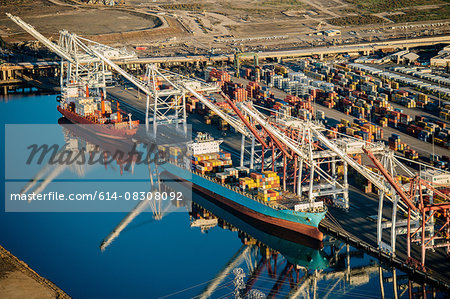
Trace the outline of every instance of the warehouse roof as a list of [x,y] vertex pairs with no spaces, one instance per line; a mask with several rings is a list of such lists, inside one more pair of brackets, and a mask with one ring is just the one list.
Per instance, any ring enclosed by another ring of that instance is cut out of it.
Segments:
[[402,58],[407,59],[410,61],[414,61],[418,59],[419,57],[420,56],[414,53],[409,53],[404,55],[403,54]]

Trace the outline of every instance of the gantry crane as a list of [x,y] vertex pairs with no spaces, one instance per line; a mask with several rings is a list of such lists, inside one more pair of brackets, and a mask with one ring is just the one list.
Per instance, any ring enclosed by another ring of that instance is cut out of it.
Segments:
[[[323,126],[309,121],[304,121],[298,120],[298,127],[301,132],[299,136],[300,138],[296,140],[288,136],[285,131],[279,128],[264,115],[259,112],[251,105],[247,103],[238,103],[239,109],[246,112],[246,115],[252,119],[267,132],[272,140],[278,140],[272,144],[284,152],[288,149],[297,158],[306,166],[310,168],[309,175],[309,185],[307,189],[308,193],[309,203],[313,202],[315,197],[320,196],[332,195],[338,193],[343,193],[345,200],[348,201],[348,183],[346,177],[342,184],[336,181],[335,177],[331,176],[320,167],[319,163],[315,162],[315,151],[314,140],[318,140],[332,152],[328,155],[335,155],[342,159],[345,163],[344,169],[348,165],[352,167],[381,190],[388,194],[390,189],[383,181],[381,176],[374,173],[358,163],[340,146],[336,142],[329,139],[322,133]],[[314,191],[318,186],[314,185],[315,174],[321,176],[329,185],[326,187],[332,187],[327,191],[320,191],[315,193]],[[375,144],[370,146],[378,151],[384,149],[379,145]],[[296,192],[300,195],[303,189],[298,187]],[[299,180],[302,176],[300,167],[298,176]],[[406,212],[406,206],[400,206]]]
[[[338,140],[329,139],[322,133],[323,127],[316,125],[311,122],[305,121],[300,122],[298,126],[303,132],[301,136],[310,136],[305,144],[289,137],[283,129],[279,125],[260,113],[253,106],[243,103],[239,103],[240,108],[245,111],[263,127],[272,131],[275,136],[294,153],[300,158],[310,163],[314,161],[314,154],[326,156],[327,150],[332,152],[340,158],[378,188],[380,196],[380,203],[378,217],[378,224],[377,237],[379,246],[382,245],[381,239],[382,213],[383,208],[382,204],[384,196],[393,202],[392,217],[391,242],[391,248],[385,248],[392,253],[395,253],[396,227],[396,220],[397,208],[408,214],[408,221],[420,219],[423,221],[432,219],[433,216],[423,217],[424,210],[434,213],[440,212],[446,217],[449,215],[446,204],[427,206],[420,210],[416,208],[412,199],[408,200],[407,194],[398,186],[393,178],[396,173],[400,170],[411,177],[415,177],[412,171],[402,164],[396,156],[389,150],[384,145],[360,142],[359,152],[375,152],[382,155],[382,162],[378,161],[374,163],[380,171],[380,173],[376,173],[355,161]],[[428,182],[422,179],[417,178],[411,181],[415,186],[410,186],[409,190],[427,190],[432,193],[437,194],[443,199],[448,200],[448,196],[434,187]],[[316,140],[320,141],[324,148],[318,153],[312,151],[311,145]],[[430,248],[435,248],[434,241],[439,239],[436,234],[432,237],[428,238],[424,244]],[[440,228],[438,234],[447,229],[446,235],[450,235],[447,221],[444,226]],[[311,189],[317,188],[310,183],[309,188],[309,197],[311,202]],[[349,188],[346,178],[343,184],[345,188]],[[426,231],[425,223],[418,227]],[[314,167],[310,173],[310,177],[312,182]],[[331,189],[329,193],[340,192],[335,189]],[[445,241],[442,246],[449,248]],[[320,172],[320,166],[316,169]],[[328,153],[331,157],[332,153]]]
[[[203,81],[185,77],[175,73],[160,69],[154,64],[148,65],[145,77],[146,81],[141,80],[128,73],[106,56],[95,49],[91,49],[95,55],[128,80],[140,90],[146,94],[146,109],[145,120],[147,131],[148,131],[150,121],[153,126],[153,132],[156,137],[157,126],[161,124],[179,124],[183,126],[185,134],[187,130],[187,117],[185,108],[186,104],[185,96],[188,91],[197,96],[199,92],[209,92],[218,90],[217,85],[208,84]],[[160,89],[159,85],[161,82],[171,87],[170,88]],[[151,118],[150,113],[153,113]]]
[[[425,237],[425,212],[430,213],[429,219],[438,211],[442,212],[447,220],[445,226],[441,227],[439,233],[445,229],[448,236],[449,213],[447,204],[424,204],[422,192],[425,189],[448,198],[423,180],[414,179],[415,185],[410,187],[410,194],[404,192],[392,177],[396,166],[408,171],[394,156],[384,153],[384,162],[375,163],[382,174],[375,173],[358,163],[335,141],[328,139],[322,132],[323,128],[311,122],[302,122],[301,134],[298,139],[293,138],[284,130],[252,107],[245,104],[236,105],[227,98],[238,117],[229,116],[197,92],[218,90],[200,81],[193,81],[173,73],[158,70],[155,65],[147,68],[147,81],[142,81],[127,73],[114,63],[112,59],[130,57],[129,53],[99,44],[66,31],[61,31],[58,45],[51,42],[29,25],[17,17],[7,14],[13,21],[62,58],[61,69],[67,67],[65,82],[76,81],[90,86],[104,89],[105,62],[135,85],[147,95],[146,124],[152,119],[155,131],[158,123],[175,123],[186,124],[185,99],[185,91],[190,92],[209,108],[213,110],[243,135],[243,141],[246,136],[252,140],[252,149],[254,149],[256,139],[262,147],[261,169],[264,169],[265,158],[264,153],[265,149],[272,148],[272,169],[276,166],[275,159],[282,158],[286,168],[286,158],[294,158],[297,171],[297,194],[303,192],[301,171],[304,164],[309,168],[309,184],[307,188],[310,203],[318,195],[336,194],[339,186],[348,202],[348,184],[345,179],[342,185],[322,170],[315,160],[315,140],[319,140],[331,153],[344,161],[345,168],[349,165],[376,186],[380,192],[380,204],[384,195],[395,203],[393,207],[397,207],[397,196],[401,199],[398,203],[401,210],[408,212],[408,220],[421,216],[422,225],[412,235],[422,228],[421,242],[422,246],[422,265],[424,265],[425,249],[435,247],[434,242],[439,236]],[[315,173],[325,179],[332,188],[326,192],[313,193]],[[162,79],[173,87],[171,91],[157,89],[156,82]],[[368,153],[375,149],[376,145],[366,144],[364,151]],[[413,196],[420,196],[420,205],[414,205]],[[239,70],[239,57],[243,55],[235,55],[235,65]],[[153,110],[153,118],[149,118],[149,109]],[[253,52],[255,63],[257,65],[257,56]],[[379,208],[379,224],[381,220],[380,213],[383,208]],[[450,248],[446,242],[442,246]],[[63,77],[61,77],[61,86],[63,86]],[[251,121],[246,121],[247,117],[251,117]],[[301,162],[298,168],[297,158]],[[393,231],[395,231],[395,224],[393,220]],[[150,108],[150,97],[153,101]],[[270,139],[270,145],[266,143]],[[408,222],[408,233],[410,228]]]
[[124,48],[118,49],[98,43],[61,29],[58,44],[55,44],[40,33],[31,25],[25,22],[19,17],[6,13],[9,18],[44,45],[51,51],[58,55],[61,59],[60,84],[62,90],[65,85],[76,83],[87,86],[91,89],[95,91],[100,95],[100,88],[106,97],[106,78],[107,72],[104,62],[94,54],[93,50],[103,53],[104,56],[113,59],[125,59],[136,58],[136,54]]
[[[425,268],[425,257],[427,249],[434,249],[440,247],[445,247],[448,255],[450,252],[450,197],[434,187],[432,182],[428,182],[418,176],[412,177],[409,186],[409,190],[404,190],[396,181],[369,149],[363,148],[364,151],[390,184],[396,191],[400,198],[408,207],[407,230],[407,256],[411,259],[411,240],[418,242],[421,247],[421,266]],[[436,212],[442,213],[445,222],[436,233],[434,230],[427,232],[426,228],[427,222],[431,221]],[[421,222],[419,227],[411,235],[411,211],[419,211],[421,216]],[[438,204],[433,203],[433,194],[439,195],[444,202]],[[428,204],[425,200],[426,195],[428,198]],[[410,239],[416,235],[419,235],[414,239]],[[433,241],[440,241],[436,245]],[[431,192],[431,194],[426,194],[426,192]]]
[[254,61],[254,66],[255,68],[259,66],[259,57],[258,53],[250,52],[241,52],[237,49],[235,49],[234,57],[234,61],[235,75],[238,79],[240,76],[240,59],[243,57],[248,57],[252,56]]
[[[250,117],[250,122],[255,122],[266,131],[272,133],[270,137],[277,139],[295,155],[302,160],[310,169],[310,183],[308,189],[310,202],[314,202],[314,194],[312,190],[317,188],[313,181],[315,171],[327,180],[327,176],[321,173],[320,167],[315,167],[314,155],[319,153],[313,151],[313,145],[317,139],[323,145],[322,152],[330,151],[343,160],[345,164],[350,166],[378,188],[380,196],[377,224],[377,242],[381,249],[385,249],[395,255],[395,246],[397,235],[397,208],[408,214],[408,245],[410,242],[410,238],[415,236],[422,229],[422,236],[413,240],[422,243],[422,266],[425,261],[425,250],[430,248],[445,247],[450,253],[450,244],[448,240],[450,236],[449,220],[450,215],[449,210],[450,204],[445,203],[422,205],[417,206],[412,196],[424,198],[421,192],[425,190],[430,193],[439,195],[445,201],[450,202],[449,197],[439,190],[433,187],[431,183],[417,177],[411,181],[410,193],[406,193],[395,181],[394,176],[400,169],[413,178],[414,174],[394,156],[394,154],[383,145],[360,142],[359,153],[373,153],[368,155],[381,173],[370,170],[363,165],[355,161],[347,151],[339,144],[339,140],[333,140],[328,138],[322,133],[323,127],[308,121],[301,121],[299,127],[303,129],[300,140],[292,139],[277,123],[271,122],[267,116],[260,113],[250,103],[238,103],[237,105],[241,111],[245,112],[247,117]],[[391,231],[391,247],[381,241],[382,231],[382,215],[383,207],[382,203],[384,198],[388,198],[393,203]],[[438,232],[434,232],[433,216],[440,211],[446,220],[443,226],[438,227]],[[323,195],[341,192],[336,187],[340,185],[332,181],[334,177],[328,177],[335,186],[328,192],[317,192]],[[421,223],[411,235],[411,219],[416,220],[420,219]],[[382,162],[374,160],[373,151],[382,155]],[[348,186],[346,178],[342,184],[344,196]],[[426,227],[427,223],[433,227]],[[438,240],[440,244],[433,244]],[[327,154],[321,153],[321,157]],[[286,167],[286,159],[283,166]],[[299,178],[303,177],[300,172]],[[306,137],[306,142],[302,143]],[[278,144],[274,142],[274,147]],[[302,188],[297,190],[306,190]],[[432,195],[428,195],[431,199]]]

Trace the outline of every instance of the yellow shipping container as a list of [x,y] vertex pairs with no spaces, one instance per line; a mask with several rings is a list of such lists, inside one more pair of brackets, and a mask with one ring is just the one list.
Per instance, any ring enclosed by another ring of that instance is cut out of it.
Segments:
[[419,100],[424,101],[426,101],[428,98],[428,96],[424,94],[420,93],[418,95]]
[[426,126],[423,128],[427,131],[432,133],[434,131],[432,127]]

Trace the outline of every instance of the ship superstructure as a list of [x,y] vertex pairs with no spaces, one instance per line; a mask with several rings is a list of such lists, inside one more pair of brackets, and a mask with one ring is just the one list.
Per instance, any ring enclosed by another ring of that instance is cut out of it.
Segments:
[[58,105],[57,110],[73,123],[91,125],[99,125],[97,128],[100,135],[118,138],[122,138],[134,135],[139,127],[139,120],[132,120],[131,114],[125,115],[123,111],[119,108],[119,103],[116,102],[115,112],[111,101],[103,99],[103,94],[99,97],[89,95],[89,88],[81,85],[71,84],[64,87],[61,95],[59,107]]
[[170,175],[192,183],[193,188],[213,198],[221,204],[257,221],[298,232],[317,240],[322,240],[323,236],[318,227],[320,221],[324,218],[327,211],[322,202],[316,202],[312,204],[293,193],[280,190],[280,178],[277,172],[273,171],[255,172],[246,167],[233,167],[231,155],[220,148],[221,140],[216,140],[206,133],[199,133],[194,141],[188,144],[185,150],[180,147],[160,148],[163,152],[161,157],[170,157],[169,162],[161,166]]

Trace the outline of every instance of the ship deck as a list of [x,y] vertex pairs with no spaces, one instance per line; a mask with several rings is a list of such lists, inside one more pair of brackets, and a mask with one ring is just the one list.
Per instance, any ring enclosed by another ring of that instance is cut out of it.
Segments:
[[[295,205],[309,203],[308,199],[304,197],[299,197],[298,195],[288,191],[282,191],[282,198],[277,200],[265,201],[259,200],[256,198],[257,194],[257,190],[247,191],[243,191],[239,188],[238,184],[228,183],[223,184],[219,181],[212,175],[201,175],[197,173],[196,174],[207,178],[210,180],[214,181],[218,184],[220,184],[232,189],[237,188],[245,195],[266,205],[278,210],[295,210]],[[315,212],[319,210],[324,210],[319,208],[315,208],[314,211]]]

